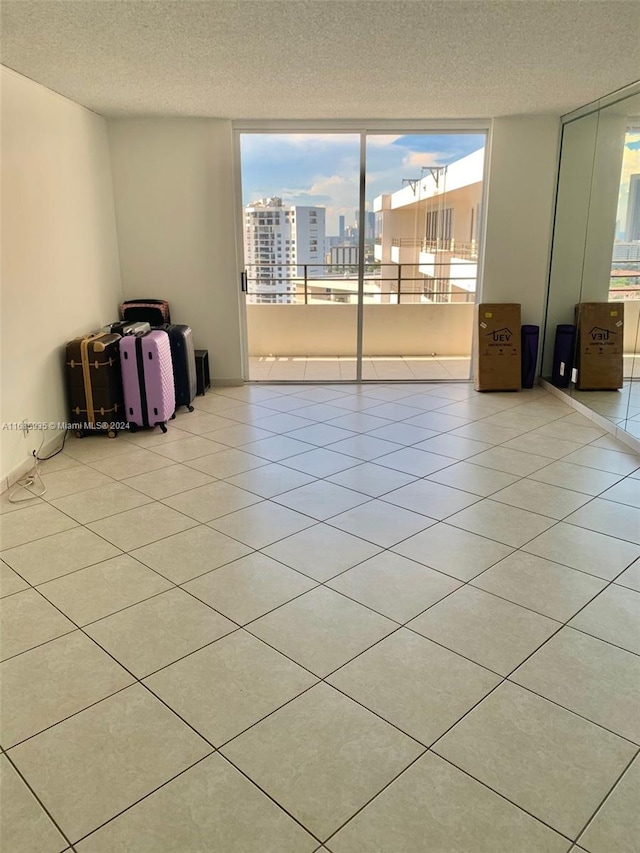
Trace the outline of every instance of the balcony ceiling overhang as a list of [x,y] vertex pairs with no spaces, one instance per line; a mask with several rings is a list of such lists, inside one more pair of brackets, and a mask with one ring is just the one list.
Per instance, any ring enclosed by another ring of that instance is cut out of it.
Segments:
[[639,75],[640,14],[637,0],[583,2],[579,0],[476,0],[328,2],[324,0],[202,0],[114,0],[4,0],[2,7],[2,63],[105,116],[177,116],[257,119],[470,118],[523,114],[562,114],[634,81]]

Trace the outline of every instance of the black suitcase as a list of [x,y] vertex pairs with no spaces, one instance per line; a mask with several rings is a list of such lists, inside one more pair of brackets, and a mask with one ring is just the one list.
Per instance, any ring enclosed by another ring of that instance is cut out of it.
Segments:
[[195,358],[192,330],[188,325],[165,324],[154,327],[166,331],[170,342],[175,388],[175,400],[176,408],[183,406],[187,407],[189,411],[193,411],[192,402],[196,396],[197,384]]

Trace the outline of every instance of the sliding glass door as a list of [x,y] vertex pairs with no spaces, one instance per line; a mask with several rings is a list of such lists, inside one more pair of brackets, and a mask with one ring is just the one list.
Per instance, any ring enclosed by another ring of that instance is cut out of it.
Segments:
[[482,207],[486,133],[457,133],[367,133],[366,142],[365,216],[373,234],[373,271],[365,270],[362,349],[362,378],[376,380],[441,380],[468,379],[470,371],[472,317],[477,289],[480,215]]
[[356,132],[267,132],[239,131],[242,193],[243,303],[246,314],[247,379],[255,381],[452,380],[469,377],[473,310],[477,290],[482,216],[486,132],[395,133],[360,130]]
[[245,297],[249,380],[340,381],[357,379],[357,337],[359,294],[357,217],[359,204],[360,134],[306,133],[250,133],[241,135],[242,201],[244,265],[243,284]]

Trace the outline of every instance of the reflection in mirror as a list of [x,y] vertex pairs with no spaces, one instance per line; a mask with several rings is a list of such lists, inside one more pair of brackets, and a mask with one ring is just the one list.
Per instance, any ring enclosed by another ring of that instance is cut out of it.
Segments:
[[[563,130],[542,370],[542,375],[593,411],[639,439],[640,433],[640,357],[637,350],[640,337],[640,94],[634,94],[565,123]],[[621,359],[616,380],[591,385],[576,374],[576,342],[572,327],[576,320],[575,306],[581,303],[601,303],[602,314],[611,315],[612,331],[624,319],[622,352],[612,360]]]

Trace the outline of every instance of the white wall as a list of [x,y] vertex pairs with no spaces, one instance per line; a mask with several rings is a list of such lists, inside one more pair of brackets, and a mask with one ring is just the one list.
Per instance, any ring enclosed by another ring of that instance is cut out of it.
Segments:
[[[94,113],[3,67],[0,79],[2,90],[2,331],[1,421],[67,421],[62,350],[66,340],[99,326],[115,316],[121,292],[106,122]],[[0,431],[0,479],[24,463],[41,440],[38,432],[24,438],[21,432]],[[58,434],[48,433],[47,442]]]
[[[196,346],[209,349],[213,381],[228,383],[240,382],[242,370],[233,176],[233,142],[231,121],[214,119],[110,119],[109,128],[123,287],[126,298],[153,296],[170,300],[173,320],[193,326]],[[518,116],[494,120],[489,179],[484,288],[484,301],[515,301],[523,304],[523,322],[541,325],[544,311],[560,126],[559,117]]]
[[236,261],[233,168],[233,139],[230,121],[210,119],[118,119],[108,121],[124,298],[162,297],[170,302],[172,322],[189,324],[193,329],[196,348],[208,348],[212,380],[219,383],[240,383],[242,374],[239,314],[239,285]]
[[522,304],[522,323],[542,326],[546,295],[559,145],[560,119],[553,116],[515,116],[494,119],[493,125],[488,182],[488,205],[485,226],[485,249],[482,300],[486,302],[517,302]]

